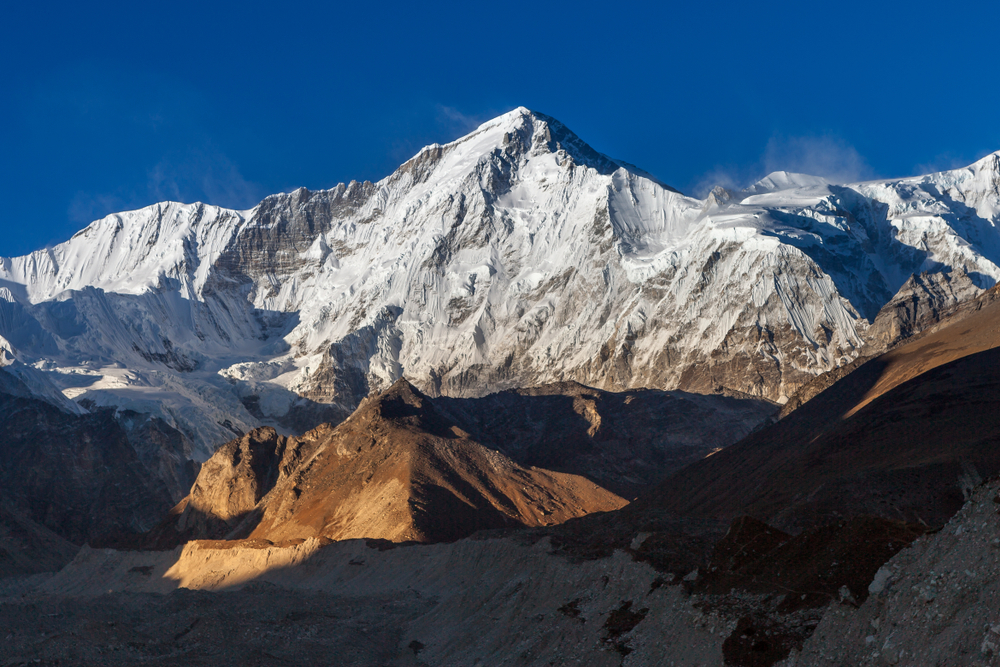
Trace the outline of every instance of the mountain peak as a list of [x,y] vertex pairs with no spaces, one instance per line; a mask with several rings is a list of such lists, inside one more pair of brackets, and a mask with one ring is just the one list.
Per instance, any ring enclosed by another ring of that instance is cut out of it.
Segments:
[[1000,149],[987,155],[969,165],[969,169],[976,171],[986,170],[995,173],[1000,173]]
[[384,406],[390,404],[403,404],[420,409],[427,397],[422,393],[407,380],[402,377],[397,380],[386,390],[371,399],[372,405]]
[[497,148],[510,153],[519,153],[529,156],[535,156],[547,153],[562,153],[572,159],[574,163],[594,168],[601,174],[609,174],[623,167],[636,170],[595,150],[560,121],[548,115],[520,106],[480,125],[476,130],[444,146],[432,145],[424,148],[421,152],[430,151],[451,150],[464,145],[480,155]]
[[223,446],[203,465],[190,495],[174,508],[167,520],[147,536],[147,542],[164,549],[186,540],[223,537],[280,540],[322,537],[333,539],[375,538],[396,541],[454,541],[478,530],[519,525],[550,525],[592,512],[619,509],[626,501],[581,476],[519,465],[498,451],[485,446],[444,418],[431,400],[402,378],[335,427],[328,426],[299,437],[281,437],[272,429],[258,429]]

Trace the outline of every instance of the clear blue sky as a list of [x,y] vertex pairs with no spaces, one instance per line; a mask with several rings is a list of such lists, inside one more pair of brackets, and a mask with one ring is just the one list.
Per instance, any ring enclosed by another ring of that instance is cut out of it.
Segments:
[[480,122],[520,105],[558,117],[597,150],[640,166],[683,191],[699,195],[714,181],[742,186],[773,169],[803,170],[840,179],[900,176],[966,164],[1000,147],[1000,2],[945,3],[867,1],[818,3],[745,2],[459,3],[207,3],[201,2],[5,4],[0,29],[0,256],[18,255],[66,239],[94,218],[168,198],[248,208],[266,194],[302,186],[319,190],[347,180],[381,179],[425,144],[453,140]]

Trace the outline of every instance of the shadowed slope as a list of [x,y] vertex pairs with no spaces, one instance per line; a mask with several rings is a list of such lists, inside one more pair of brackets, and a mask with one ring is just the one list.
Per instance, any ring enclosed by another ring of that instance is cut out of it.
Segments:
[[912,275],[890,302],[882,308],[864,335],[865,343],[860,356],[852,361],[817,376],[800,388],[781,408],[780,417],[786,416],[873,358],[897,347],[938,331],[944,320],[954,323],[959,319],[978,312],[991,297],[984,294],[964,271],[955,270],[950,272],[932,273],[928,272]]
[[678,391],[640,390],[609,392],[570,381],[530,388],[503,391],[480,398],[434,398],[434,404],[456,419],[477,441],[497,449],[521,464],[581,475],[622,496],[632,498],[661,481],[667,475],[743,437],[776,412],[776,405],[761,399],[692,394]]
[[21,516],[43,526],[60,537],[78,545],[146,532],[172,503],[167,488],[139,459],[126,434],[110,412],[102,411],[89,414],[69,414],[42,400],[0,392],[0,500]]
[[582,477],[518,465],[497,451],[484,447],[438,410],[428,398],[401,379],[385,393],[367,399],[351,417],[337,427],[322,426],[299,438],[286,438],[263,428],[224,446],[204,467],[189,497],[174,509],[170,517],[149,539],[160,547],[188,539],[249,537],[277,541],[319,536],[332,539],[379,538],[395,541],[449,541],[479,530],[516,525],[548,525],[596,511],[606,511],[622,507],[626,501]]
[[78,550],[77,546],[63,539],[51,531],[0,502],[0,579],[8,576],[30,574],[58,570],[71,561]]
[[727,520],[745,512],[788,530],[826,523],[847,515],[869,514],[936,525],[944,523],[960,506],[970,489],[984,477],[1000,472],[1000,348],[1000,288],[993,288],[978,298],[960,317],[946,320],[929,333],[868,362],[777,423],[667,479],[651,496],[629,509],[641,512],[644,507]]

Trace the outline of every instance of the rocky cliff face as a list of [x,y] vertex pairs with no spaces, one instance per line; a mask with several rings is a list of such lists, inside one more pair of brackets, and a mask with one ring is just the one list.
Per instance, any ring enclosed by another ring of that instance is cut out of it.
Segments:
[[[432,514],[460,516],[462,507],[450,507],[450,497],[463,498],[474,506],[501,507],[501,514],[527,525],[546,525],[606,506],[593,500],[617,495],[629,499],[659,482],[666,474],[732,443],[774,413],[776,407],[764,401],[646,390],[612,393],[569,383],[499,393],[476,399],[430,398],[400,380],[389,393],[371,397],[344,424],[325,424],[299,437],[285,437],[266,427],[224,444],[204,465],[188,497],[172,511],[172,516],[148,538],[147,544],[165,548],[183,540],[250,535],[286,538],[340,534],[395,538],[416,517],[433,526]],[[346,516],[334,526],[303,526],[303,508],[328,503],[321,514]],[[410,509],[391,520],[371,523],[370,518],[394,504],[393,496],[410,497]],[[497,516],[485,524],[471,523],[457,532],[509,523]],[[419,529],[418,538],[441,539],[442,530]],[[529,498],[514,484],[534,488]],[[591,480],[601,491],[590,489],[580,478]]]
[[714,191],[705,201],[683,196],[633,167],[598,154],[555,119],[517,108],[451,144],[429,146],[379,183],[352,183],[317,193],[303,190],[269,197],[248,212],[169,202],[99,220],[66,243],[25,257],[0,259],[0,334],[68,396],[151,414],[181,432],[192,457],[204,461],[219,443],[262,424],[298,429],[349,414],[362,398],[404,376],[429,395],[478,396],[500,389],[572,380],[605,389],[648,387],[705,392],[735,391],[776,400],[790,396],[810,378],[856,357],[878,312],[915,272],[963,271],[980,288],[1000,279],[1000,242],[996,230],[1000,208],[1000,155],[989,156],[967,168],[921,177],[840,186],[797,174],[776,173],[742,192]]
[[765,400],[649,390],[610,392],[569,382],[501,392],[478,398],[436,398],[433,402],[479,441],[500,451],[521,464],[585,476],[613,492],[630,499],[659,483],[666,475],[739,440],[773,416],[778,408]]
[[[852,361],[817,376],[800,387],[781,408],[780,417],[784,417],[850,374],[875,357],[917,336],[931,333],[945,321],[954,321],[978,310],[984,305],[984,300],[975,298],[982,292],[967,274],[961,271],[925,273],[911,276],[892,299],[880,311],[863,336],[865,343],[859,356]],[[987,300],[995,297],[985,295]]]
[[79,550],[79,546],[66,540],[44,526],[28,518],[21,512],[0,501],[0,580],[21,575],[29,575],[58,570],[70,562]]
[[982,291],[964,271],[924,273],[911,276],[890,301],[882,307],[865,334],[866,345],[863,349],[862,354],[881,354],[901,342],[932,327],[956,311],[963,305],[973,301]]

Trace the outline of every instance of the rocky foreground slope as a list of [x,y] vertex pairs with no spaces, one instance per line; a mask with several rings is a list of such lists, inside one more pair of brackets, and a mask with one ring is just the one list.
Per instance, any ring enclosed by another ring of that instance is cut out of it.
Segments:
[[871,596],[858,608],[841,608],[827,614],[802,652],[796,665],[842,664],[857,665],[915,664],[1000,665],[1000,533],[1000,482],[994,480],[975,489],[963,507],[939,533],[922,538],[887,562],[875,576],[870,587]]
[[[376,453],[367,440],[359,444],[368,453],[338,470],[336,482],[314,476],[305,481],[314,495],[344,498],[351,489],[368,489],[352,502],[356,510],[373,514],[404,498],[423,503],[416,514],[426,517],[449,506],[443,500],[476,497],[477,507],[502,507],[482,524],[467,516],[452,526],[409,530],[411,508],[403,507],[399,523],[386,519],[324,532],[310,529],[299,535],[362,536],[395,539],[454,539],[477,527],[502,526],[509,522],[554,523],[586,511],[613,507],[596,498],[631,498],[669,473],[738,439],[776,411],[767,401],[652,391],[612,393],[567,383],[528,390],[505,392],[480,399],[431,399],[416,392],[433,419],[425,423],[415,415],[401,431],[389,423],[391,410],[383,410],[376,421],[386,427]],[[67,562],[80,544],[131,543],[161,522],[170,506],[192,492],[199,509],[197,537],[222,537],[235,529],[276,485],[331,442],[337,424],[322,426],[300,437],[287,437],[265,427],[227,444],[206,464],[193,491],[196,468],[185,462],[182,440],[161,420],[129,411],[102,408],[70,413],[37,399],[18,377],[0,370],[0,404],[7,418],[0,422],[1,480],[0,500],[11,510],[0,521],[0,576],[57,569]],[[411,445],[422,438],[469,455],[453,460]],[[483,479],[492,479],[493,490],[480,496]],[[525,484],[535,489],[530,501],[522,497]],[[463,481],[456,486],[455,477],[472,480],[472,495]],[[183,539],[174,531],[164,544]],[[370,491],[377,487],[387,494],[375,498]],[[177,469],[186,475],[179,479],[169,473]],[[554,508],[548,499],[569,504]],[[511,505],[507,493],[521,498]],[[401,463],[390,471],[387,460]],[[374,396],[368,412],[381,400]],[[208,529],[210,516],[218,520]]]
[[[995,664],[994,620],[1000,525],[997,514],[1000,481],[979,482],[1000,428],[989,405],[998,371],[988,356],[996,352],[997,290],[990,290],[952,319],[880,357],[879,373],[867,377],[862,366],[776,424],[680,472],[676,481],[718,459],[726,463],[701,476],[702,485],[726,491],[713,506],[691,486],[689,516],[680,516],[663,488],[616,512],[596,513],[557,525],[508,532],[488,531],[447,544],[395,546],[380,540],[264,539],[193,541],[166,551],[120,551],[86,548],[61,573],[5,583],[0,609],[13,661],[66,659],[113,664],[134,662],[239,664],[250,659],[276,665],[315,660],[335,648],[361,664],[428,665],[505,664],[801,666],[828,664]],[[451,422],[427,420],[414,389],[399,384],[400,425],[453,426]],[[789,476],[771,476],[752,453],[769,447],[804,453],[804,462],[785,456]],[[837,454],[859,442],[836,434],[861,416],[881,439],[846,458]],[[816,526],[794,534],[751,517],[736,517],[727,527],[719,523],[742,492],[749,510],[789,526]],[[818,451],[795,415],[807,415],[817,409]],[[255,460],[236,445],[229,451],[234,464],[252,473]],[[226,482],[215,489],[223,497],[240,496],[243,487]],[[961,508],[942,530],[926,523]],[[783,425],[794,438],[759,437]],[[902,424],[905,438],[888,438]],[[914,512],[916,523],[894,519]],[[851,468],[855,456],[866,465]]]
[[377,538],[400,542],[453,540],[487,528],[554,525],[591,512],[617,509],[627,502],[613,492],[622,488],[633,493],[649,488],[668,472],[719,449],[775,410],[765,402],[649,391],[612,394],[570,383],[496,394],[480,399],[431,399],[401,379],[385,392],[368,398],[350,418],[337,425],[323,425],[299,437],[285,437],[266,427],[224,445],[204,464],[190,493],[144,543],[164,548],[190,539],[255,538],[277,541],[315,537],[332,539]]

